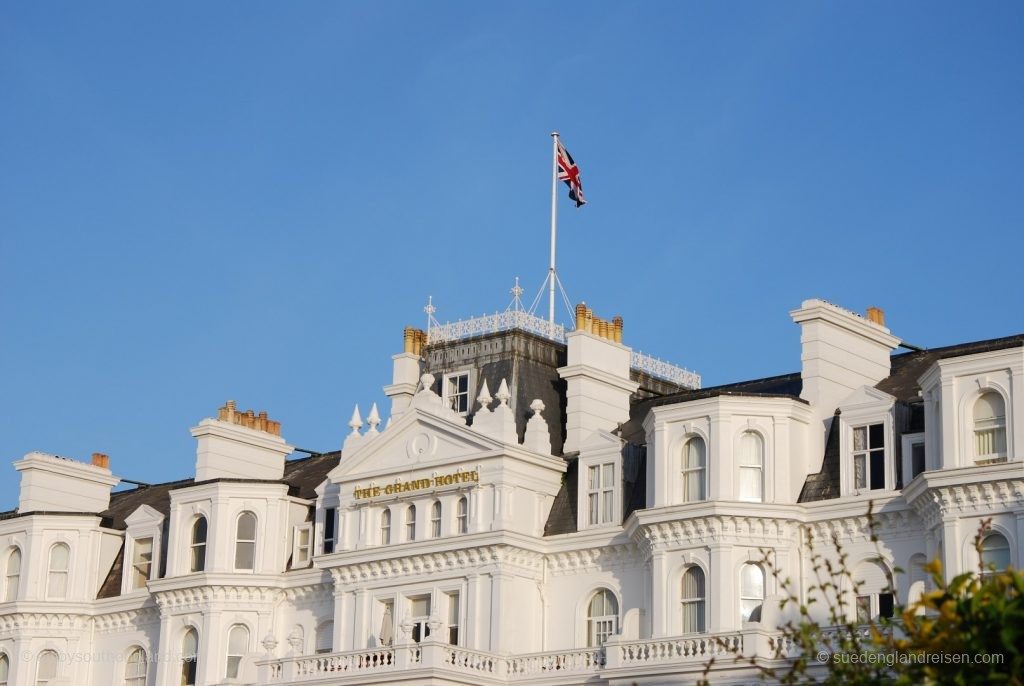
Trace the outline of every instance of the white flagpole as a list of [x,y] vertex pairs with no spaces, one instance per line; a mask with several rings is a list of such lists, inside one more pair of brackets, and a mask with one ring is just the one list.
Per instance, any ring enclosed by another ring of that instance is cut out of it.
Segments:
[[555,320],[555,288],[556,272],[555,267],[557,212],[556,200],[558,169],[557,157],[558,153],[558,131],[551,133],[553,140],[553,165],[551,207],[551,241],[550,264],[548,279],[549,283],[549,320],[551,335],[554,336]]

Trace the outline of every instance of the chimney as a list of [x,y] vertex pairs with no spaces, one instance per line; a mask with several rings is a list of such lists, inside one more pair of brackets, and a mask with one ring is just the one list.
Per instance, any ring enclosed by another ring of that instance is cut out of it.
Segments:
[[205,419],[191,429],[192,436],[197,439],[196,481],[202,481],[219,478],[237,478],[278,480],[283,477],[285,459],[294,449],[280,437],[281,423],[268,418],[267,412],[256,413],[252,410],[239,412],[234,401],[229,400],[218,412],[216,419],[211,418]]
[[382,388],[391,401],[391,417],[393,418],[403,413],[410,403],[415,394],[418,382],[423,369],[422,364],[421,353],[426,337],[425,333],[412,327],[405,327],[403,334],[403,352],[393,356],[393,383]]
[[631,394],[637,390],[638,384],[630,379],[630,349],[621,344],[621,317],[609,322],[593,316],[592,311],[583,304],[576,307],[577,330],[567,334],[567,365],[557,370],[566,383],[566,438],[563,452],[574,452],[594,432],[599,430],[612,431],[629,418],[629,402]]
[[109,456],[103,453],[93,452],[91,458],[91,462],[93,466],[98,467],[102,469],[109,469]]
[[[877,308],[869,308],[867,318],[822,300],[813,299],[804,301],[799,309],[790,312],[792,319],[801,326],[802,360],[801,378],[803,383],[801,397],[810,403],[814,415],[826,430],[840,402],[861,386],[873,386],[890,374],[890,353],[900,342],[883,324],[883,312]],[[820,449],[814,454],[823,454],[824,435],[822,431]]]
[[[121,481],[107,469],[107,456],[95,453],[91,464],[38,452],[31,452],[13,465],[21,474],[18,511],[22,513],[41,511],[99,513],[109,508],[111,488]],[[103,464],[97,464],[97,457],[102,458]]]

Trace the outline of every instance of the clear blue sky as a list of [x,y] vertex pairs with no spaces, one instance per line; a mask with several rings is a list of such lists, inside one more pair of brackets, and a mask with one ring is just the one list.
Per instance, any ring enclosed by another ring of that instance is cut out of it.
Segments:
[[[7,463],[34,449],[87,460],[92,451],[108,452],[117,475],[154,482],[192,475],[195,446],[187,430],[229,398],[272,414],[291,443],[321,451],[339,448],[353,404],[381,400],[404,325],[422,323],[425,299],[433,294],[442,321],[503,309],[516,274],[533,295],[547,266],[551,130],[557,128],[581,168],[589,205],[576,212],[560,188],[560,272],[573,300],[586,300],[603,316],[623,315],[626,343],[702,372],[707,385],[799,370],[799,331],[786,314],[807,297],[821,297],[859,311],[877,304],[895,334],[918,346],[934,346],[1024,332],[1024,3],[816,2],[728,3],[384,3],[3,3],[0,14],[0,455]],[[7,467],[0,483],[0,510],[16,505],[16,473]]]

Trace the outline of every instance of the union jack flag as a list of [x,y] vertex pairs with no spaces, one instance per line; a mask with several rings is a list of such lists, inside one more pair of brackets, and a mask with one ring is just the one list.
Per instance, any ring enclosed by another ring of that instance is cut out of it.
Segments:
[[569,196],[571,200],[575,201],[577,209],[587,203],[584,199],[579,170],[573,159],[561,142],[557,140],[557,154],[558,178],[566,183],[569,188]]

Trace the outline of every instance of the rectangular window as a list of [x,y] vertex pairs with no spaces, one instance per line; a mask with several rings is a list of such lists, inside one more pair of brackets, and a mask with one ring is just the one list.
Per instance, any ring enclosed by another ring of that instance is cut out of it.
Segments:
[[458,592],[448,593],[448,642],[452,645],[459,645],[460,606],[460,597]]
[[885,463],[884,424],[879,423],[867,426],[853,428],[853,446],[854,488],[859,489],[881,490],[885,488]]
[[293,568],[305,567],[310,561],[311,536],[310,527],[306,526],[296,527],[294,532],[295,542],[295,550],[293,560]]
[[467,414],[469,407],[469,372],[445,375],[444,386],[444,398],[449,407],[459,414]]
[[870,622],[872,617],[871,607],[872,603],[872,599],[870,595],[859,595],[856,599],[856,614],[857,624],[866,624]]
[[588,502],[589,524],[594,525],[612,522],[614,517],[614,489],[615,485],[614,468],[614,463],[606,463],[599,465],[591,465],[588,469],[587,496]]
[[337,512],[336,508],[326,508],[324,516],[324,533],[323,550],[324,554],[329,554],[334,553],[336,536],[336,526]]
[[153,556],[153,538],[135,539],[132,560],[132,574],[131,589],[140,589],[145,588],[147,582],[150,578]]
[[412,624],[412,638],[414,642],[419,642],[430,635],[430,630],[427,623],[430,615],[430,596],[421,596],[409,598],[410,605],[410,609],[409,613]]

